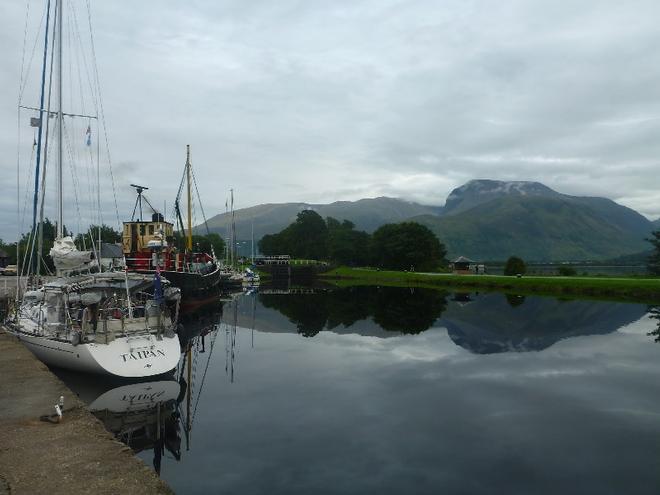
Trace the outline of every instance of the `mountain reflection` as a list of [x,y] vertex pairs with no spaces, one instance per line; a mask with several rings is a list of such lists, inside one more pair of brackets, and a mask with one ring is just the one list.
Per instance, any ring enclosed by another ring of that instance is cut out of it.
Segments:
[[[444,327],[453,342],[473,353],[484,354],[511,352],[540,351],[565,338],[589,335],[607,334],[642,317],[647,309],[643,305],[579,300],[564,300],[555,298],[496,293],[449,293],[438,290],[382,287],[353,287],[299,294],[279,294],[259,293],[258,298],[261,305],[257,319],[252,311],[250,324],[239,322],[239,325],[267,332],[296,332],[306,337],[312,337],[325,330],[341,334],[349,333],[385,338],[400,334],[418,334],[434,327]],[[239,319],[247,320],[248,315],[239,315]],[[278,313],[284,316],[285,320],[276,318]],[[660,322],[660,308],[656,313]],[[660,341],[660,329],[656,335]]]
[[526,298],[524,303],[512,304],[512,296],[492,293],[479,296],[469,307],[450,306],[439,323],[447,328],[450,338],[458,345],[474,353],[483,354],[510,352],[540,351],[563,339],[571,337],[612,333],[619,328],[644,316],[645,309],[642,305],[579,300],[562,300],[553,298],[535,297]]

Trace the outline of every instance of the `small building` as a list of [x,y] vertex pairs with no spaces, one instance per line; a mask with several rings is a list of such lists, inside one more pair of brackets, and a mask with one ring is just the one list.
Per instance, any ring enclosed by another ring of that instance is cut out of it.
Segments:
[[0,249],[0,268],[3,268],[7,266],[9,259],[9,255],[4,250]]
[[104,270],[107,270],[114,268],[124,268],[124,255],[122,247],[122,244],[107,243],[101,242],[100,263]]
[[290,255],[275,255],[267,256],[261,255],[255,257],[255,266],[282,265],[290,265],[291,259]]
[[484,264],[475,261],[463,256],[459,256],[459,257],[450,263],[453,274],[461,274],[465,275],[474,274],[486,274],[486,268]]

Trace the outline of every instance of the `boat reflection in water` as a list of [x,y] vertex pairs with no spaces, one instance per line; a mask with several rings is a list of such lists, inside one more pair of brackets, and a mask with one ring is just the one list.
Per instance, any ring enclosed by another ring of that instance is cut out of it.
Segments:
[[164,457],[179,461],[182,457],[183,443],[185,439],[185,450],[189,451],[191,447],[191,434],[195,416],[206,380],[209,364],[221,325],[222,307],[221,302],[202,312],[184,315],[178,332],[181,345],[181,357],[173,373],[158,376],[149,381],[128,382],[124,380],[112,379],[100,380],[98,376],[76,373],[59,369],[52,370],[87,406],[90,411],[104,424],[105,428],[147,462],[151,461],[156,472],[160,475]]
[[174,377],[161,377],[155,380],[132,383],[105,381],[99,381],[97,377],[74,373],[62,370],[53,370],[66,385],[86,404],[88,408],[118,440],[126,444],[136,453],[153,450],[153,467],[160,474],[162,457],[168,453],[178,462],[181,458],[181,426],[179,406],[186,394],[186,383],[177,381]]

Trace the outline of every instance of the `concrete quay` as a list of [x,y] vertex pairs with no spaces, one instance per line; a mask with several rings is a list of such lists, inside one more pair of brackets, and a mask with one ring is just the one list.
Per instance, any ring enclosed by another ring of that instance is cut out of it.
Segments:
[[[159,478],[154,471],[135,456],[129,448],[115,439],[72,392],[13,336],[0,327],[0,494],[115,494],[173,494],[172,490]],[[54,406],[61,396],[65,397],[63,420],[58,423],[41,420],[42,416],[54,415]]]

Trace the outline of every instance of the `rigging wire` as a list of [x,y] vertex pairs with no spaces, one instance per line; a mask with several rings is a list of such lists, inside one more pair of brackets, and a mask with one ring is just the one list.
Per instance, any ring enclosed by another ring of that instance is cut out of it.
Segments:
[[[69,167],[71,172],[77,219],[76,231],[80,233],[82,230],[83,219],[80,207],[80,200],[78,192],[80,188],[80,182],[78,170],[78,163],[81,162],[78,152],[80,148],[74,144],[74,136],[78,136],[77,119],[73,116],[70,121],[70,125],[64,125],[64,141],[69,159]],[[72,21],[73,15],[67,15],[67,53],[73,54],[78,62],[78,69],[77,73],[79,83],[81,79],[79,66],[80,52],[75,45],[75,32],[76,27]],[[67,66],[69,74],[69,104],[73,107],[74,95],[73,57],[69,56]],[[84,96],[81,91],[80,98],[81,114],[85,114]],[[69,3],[70,11],[74,10],[73,4]],[[89,201],[93,204],[91,196]]]
[[[49,3],[44,7],[39,23],[39,28],[33,42],[29,27],[34,10],[31,0],[27,0],[24,27],[20,75],[18,85],[16,173],[17,258],[20,266],[21,246],[25,246],[22,274],[34,271],[34,263],[41,267],[43,257],[38,260],[34,257],[38,240],[41,245],[44,226],[46,190],[48,161],[54,157],[48,143],[54,139],[49,135],[50,119],[54,117],[51,107],[53,84],[54,58],[56,39],[54,35],[45,45],[52,50],[42,71],[49,74],[47,111],[43,100],[38,111],[40,130],[45,127],[45,141],[38,143],[34,137],[29,160],[30,165],[34,162],[35,154],[43,153],[43,174],[37,174],[34,166],[27,166],[27,181],[22,190],[22,170],[27,153],[21,150],[25,136],[21,124],[26,113],[22,104],[31,79],[27,76],[31,70],[44,26],[48,26]],[[68,77],[70,84],[65,94],[71,105],[78,97],[84,116],[88,103],[84,88],[89,88],[92,103],[97,113],[101,95],[94,88],[100,88],[98,69],[94,64],[96,81],[90,74],[90,65],[83,42],[76,7],[73,2],[60,0],[56,3],[56,9],[67,8],[74,14],[67,17],[61,28],[66,31],[66,37],[62,44],[66,44]],[[81,184],[80,166],[87,161],[89,166],[82,165],[86,171],[90,203],[98,206],[99,226],[102,222],[100,200],[94,201],[94,182],[89,171],[97,164],[96,191],[101,192],[98,174],[100,138],[97,142],[95,159],[93,149],[81,151],[76,142],[81,121],[74,118],[66,126],[63,121],[64,133],[62,146],[66,148],[74,188],[75,202],[78,224],[76,230],[80,231],[84,210],[78,190]],[[42,186],[34,195],[34,210],[39,204],[41,213],[38,227],[23,236],[21,232],[28,215],[31,182]],[[91,27],[91,5],[86,0],[90,30],[89,34],[92,47],[94,42]],[[88,116],[87,126],[91,128],[91,118],[95,118],[97,135],[101,134],[97,116]],[[113,194],[115,198],[115,211],[119,220],[115,188],[113,176]],[[49,30],[54,30],[59,18],[55,15]],[[105,136],[107,153],[110,159],[107,131]],[[65,102],[59,102],[63,108]],[[84,82],[83,72],[87,77]]]
[[92,21],[90,0],[86,0],[87,12],[90,37],[90,44],[91,48],[95,81],[97,93],[97,114],[101,121],[103,130],[106,151],[107,153],[109,168],[111,179],[117,226],[121,228],[121,223],[119,214],[115,182],[109,143],[108,133],[106,123],[101,90],[100,80],[98,70],[98,66],[96,62],[96,53],[93,34],[92,33]]
[[[94,99],[96,94],[92,83],[93,79],[90,73],[89,64],[84,50],[81,50],[82,64],[79,65],[78,68],[83,67],[86,74],[86,79],[88,83],[88,87],[92,102]],[[80,47],[84,47],[81,34],[82,30],[78,21],[77,9],[72,5],[73,18],[73,22],[75,26],[75,33],[77,33]],[[82,82],[81,84],[81,90],[82,88]]]
[[[77,50],[75,51],[78,80],[78,86],[80,95],[82,114],[87,113],[83,80],[82,73],[84,69],[88,85],[89,93],[92,97],[92,101],[91,105],[94,106],[95,93],[91,83],[92,79],[89,70],[89,66],[83,44],[80,25],[75,4],[72,4],[72,19],[74,27],[74,32]],[[90,222],[90,226],[95,222],[100,230],[103,223],[102,211],[100,205],[100,187],[98,183],[98,173],[99,141],[97,138],[97,164],[97,180],[95,186],[91,176],[91,172],[94,168],[94,154],[90,145],[86,155],[88,159],[88,164],[86,170],[90,208],[91,211],[96,210],[96,217]],[[91,130],[91,118],[88,118],[87,127]],[[96,119],[96,129],[98,135],[98,119]],[[90,230],[90,235],[93,240],[93,236]]]
[[64,123],[63,137],[69,159],[69,167],[71,172],[75,204],[77,215],[77,232],[81,232],[81,219],[82,217],[80,209],[80,204],[78,196],[79,181],[77,175],[76,162],[74,158],[70,136],[68,130],[68,126]]
[[[26,11],[24,27],[24,32],[22,48],[21,66],[20,73],[19,85],[18,98],[19,105],[20,105],[25,72],[25,57],[27,44],[28,30],[28,25],[30,9],[30,4],[29,0],[28,0],[26,4]],[[34,46],[36,47],[36,41]]]
[[198,391],[193,410],[191,421],[191,427],[194,422],[198,405],[199,403],[204,386],[207,374],[213,351],[219,330],[219,325],[214,325],[213,336],[211,339],[210,348],[206,363],[202,377],[200,387]]
[[[25,74],[25,58],[28,34],[28,26],[30,10],[30,2],[28,0],[26,4],[26,10],[23,41],[22,47],[21,66],[18,93],[17,118],[17,143],[16,166],[16,215],[17,227],[16,250],[16,259],[18,279],[16,295],[16,303],[19,300],[21,287],[20,278],[22,274],[21,267],[20,247],[21,233],[21,220],[20,209],[21,205],[20,198],[21,150],[21,107],[20,107],[23,89],[23,85]],[[36,41],[34,46],[36,47]]]
[[198,201],[206,229],[208,235],[210,235],[210,231],[208,225],[207,218],[204,211],[202,202],[201,201],[201,197],[199,193],[198,187],[195,174],[193,168],[191,167],[192,176],[193,178],[193,182],[197,196]]
[[[41,31],[45,21],[48,7],[45,5],[35,39],[32,48],[32,49],[28,64],[24,64],[25,58],[25,47],[24,45],[21,73],[19,96],[19,106],[22,102],[23,96],[26,88],[28,79],[26,75],[31,66],[35,55],[39,40],[39,34]],[[26,20],[25,35],[27,41],[27,29],[28,17],[26,14]],[[29,2],[28,4],[28,10],[29,8]]]

